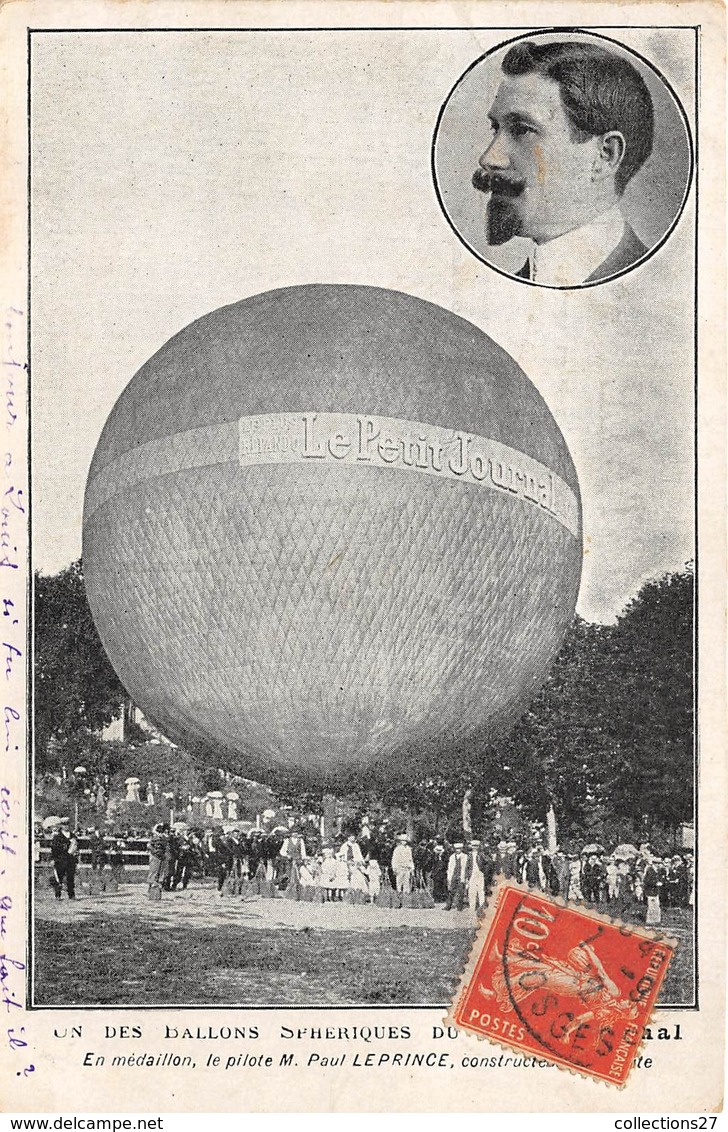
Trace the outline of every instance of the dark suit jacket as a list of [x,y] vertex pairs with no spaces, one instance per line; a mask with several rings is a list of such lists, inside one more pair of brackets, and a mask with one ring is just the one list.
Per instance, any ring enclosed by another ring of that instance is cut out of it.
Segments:
[[[478,867],[483,874],[486,888],[490,887],[494,874],[494,863],[492,857],[484,851],[482,847],[477,850],[476,859]],[[472,852],[468,852],[468,862],[465,873],[465,882],[469,881],[473,872],[473,863]]]
[[67,861],[69,854],[70,838],[66,836],[59,830],[54,833],[51,843],[51,856],[55,864]]
[[[594,282],[606,279],[617,274],[631,266],[644,256],[648,250],[629,225],[625,225],[625,232],[623,238],[614,250],[595,270],[584,282]],[[530,280],[530,261],[528,259],[517,273],[518,277]]]

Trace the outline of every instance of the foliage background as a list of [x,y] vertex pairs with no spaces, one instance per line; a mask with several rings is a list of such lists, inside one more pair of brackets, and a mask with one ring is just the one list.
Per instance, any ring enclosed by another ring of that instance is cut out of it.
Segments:
[[[694,762],[693,722],[694,578],[691,566],[646,582],[611,626],[575,618],[545,685],[510,734],[496,744],[486,745],[475,737],[466,750],[443,747],[440,774],[412,782],[402,781],[379,789],[354,783],[339,794],[345,824],[355,826],[366,811],[375,820],[407,821],[419,837],[456,831],[461,826],[463,792],[472,790],[474,828],[497,824],[504,807],[496,798],[510,798],[519,823],[544,822],[551,805],[558,818],[560,837],[564,842],[599,839],[636,840],[671,835],[693,816]],[[117,791],[128,774],[154,781],[175,795],[175,804],[184,804],[188,794],[219,788],[225,770],[244,774],[244,767],[218,767],[209,752],[189,752],[157,742],[131,727],[124,743],[103,742],[99,733],[123,709],[127,696],[101,646],[86,599],[80,560],[57,574],[35,576],[35,720],[36,772],[41,773],[82,762],[90,773],[109,774]],[[293,779],[276,787],[276,799],[301,811],[321,812],[324,788]],[[252,813],[271,802],[267,787],[250,784],[243,792],[241,808]]]

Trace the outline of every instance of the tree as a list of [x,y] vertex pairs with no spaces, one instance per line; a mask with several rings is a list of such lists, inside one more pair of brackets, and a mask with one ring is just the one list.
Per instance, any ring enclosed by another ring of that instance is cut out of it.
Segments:
[[510,735],[498,747],[500,759],[512,768],[512,792],[532,817],[542,817],[551,802],[567,835],[600,839],[603,834],[633,839],[643,827],[644,814],[650,826],[662,825],[673,829],[693,817],[693,574],[689,566],[684,570],[646,583],[613,626],[589,624],[576,617],[544,687]]
[[118,713],[127,694],[110,663],[100,641],[86,597],[81,564],[79,560],[56,575],[48,576],[36,573],[34,581],[35,683],[35,727],[37,768],[42,771],[48,766],[48,743],[53,738],[62,746],[72,745],[81,752],[88,744],[89,734],[107,726]]
[[612,787],[616,804],[636,820],[646,814],[649,826],[660,823],[673,828],[693,817],[694,723],[693,691],[694,647],[694,575],[689,566],[684,572],[672,573],[648,582],[628,605],[613,630],[610,643],[611,691],[610,733],[622,759],[629,757],[629,772],[613,777]]
[[605,738],[600,716],[604,708],[604,655],[610,627],[589,623],[576,616],[565,638],[564,643],[545,685],[516,728],[509,741],[511,761],[520,780],[524,806],[530,817],[542,820],[552,804],[568,833],[593,826],[598,815],[594,811],[602,765],[605,757]]
[[576,616],[545,684],[514,728],[490,749],[476,750],[468,759],[468,782],[482,799],[491,788],[514,797],[528,818],[543,821],[550,805],[554,805],[562,835],[568,840],[612,838],[631,840],[650,827],[674,828],[693,817],[693,573],[689,568],[646,583],[613,625],[590,624]]

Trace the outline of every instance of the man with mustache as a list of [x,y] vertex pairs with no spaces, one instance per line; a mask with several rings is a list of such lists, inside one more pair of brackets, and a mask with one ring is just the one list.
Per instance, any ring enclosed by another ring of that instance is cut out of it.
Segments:
[[647,249],[624,219],[619,206],[626,185],[651,154],[653,138],[653,104],[644,80],[627,60],[599,46],[583,42],[538,43],[529,41],[514,44],[502,62],[503,78],[488,116],[493,136],[472,179],[475,188],[489,195],[486,215],[489,244],[501,245],[515,236],[531,237],[535,248],[517,275],[543,285],[567,287],[605,279],[626,269],[647,253]]

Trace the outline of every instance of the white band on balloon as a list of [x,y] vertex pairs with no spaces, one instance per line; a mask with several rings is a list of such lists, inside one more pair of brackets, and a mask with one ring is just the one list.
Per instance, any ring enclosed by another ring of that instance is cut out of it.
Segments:
[[549,514],[578,538],[580,509],[575,494],[562,478],[533,458],[499,442],[470,433],[413,421],[370,415],[304,412],[246,416],[237,422],[212,425],[146,443],[110,462],[86,487],[85,518],[124,489],[150,479],[188,469],[236,461],[243,467],[291,463],[369,467],[424,474],[476,485],[517,498]]
[[199,467],[208,467],[236,462],[238,450],[238,421],[209,425],[164,437],[142,444],[116,458],[101,469],[87,485],[84,504],[84,522],[98,509],[127,488],[167,475]]
[[424,423],[380,416],[307,412],[260,415],[240,418],[239,461],[242,467],[264,464],[301,462],[384,468],[421,473],[478,485],[518,497],[548,512],[576,536],[578,532],[578,504],[575,494],[561,478],[536,460],[501,443],[460,430],[448,429]]

